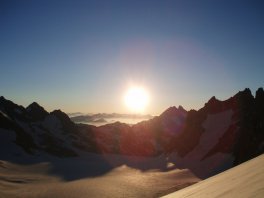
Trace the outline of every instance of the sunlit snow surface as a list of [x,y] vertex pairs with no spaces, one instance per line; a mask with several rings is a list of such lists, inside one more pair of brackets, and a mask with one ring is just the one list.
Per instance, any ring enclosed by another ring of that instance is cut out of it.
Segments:
[[[86,154],[88,155],[76,158],[61,159],[53,157],[47,157],[49,162],[39,162],[32,165],[22,165],[15,164],[5,161],[0,161],[0,197],[26,197],[28,198],[39,197],[86,197],[158,197],[170,193],[199,181],[189,170],[170,169],[164,170],[153,169],[143,170],[142,167],[138,168],[120,164],[119,167],[117,164],[122,162],[124,156],[112,155],[106,155],[104,160],[101,156],[94,154]],[[161,160],[164,161],[164,158],[150,158],[145,161],[145,166],[151,165],[157,163]]]
[[229,198],[250,198],[248,197],[262,198],[264,194],[264,154],[258,157],[242,164],[212,177],[186,188],[166,196],[163,198],[195,198],[199,197],[204,198],[214,198],[218,197]]

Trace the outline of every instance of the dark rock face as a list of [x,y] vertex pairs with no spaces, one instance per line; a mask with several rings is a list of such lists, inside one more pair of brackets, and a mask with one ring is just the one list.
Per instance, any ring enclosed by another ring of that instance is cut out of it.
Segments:
[[[203,160],[217,153],[226,153],[234,156],[234,166],[259,155],[264,152],[263,148],[264,142],[264,110],[263,106],[264,102],[263,95],[263,90],[261,87],[256,94],[256,98],[253,97],[249,89],[240,92],[226,101],[220,101],[213,97],[208,101],[203,108],[198,111],[193,111],[188,112],[184,129],[180,136],[174,140],[174,149],[183,157],[193,150],[197,146],[202,134],[204,133],[204,129],[203,124],[208,115],[212,115],[223,112],[223,111],[232,110],[233,114],[232,118],[232,122],[217,143],[203,158]],[[212,124],[218,125],[218,123],[216,122]]]
[[38,103],[34,102],[33,103],[29,105],[26,109],[28,113],[31,117],[33,121],[37,121],[42,120],[49,114],[43,107],[41,107]]
[[27,114],[26,109],[25,111],[24,107],[18,105],[9,100],[5,99],[2,95],[0,98],[0,111],[4,112],[6,114],[11,118],[15,118],[19,120],[28,121],[30,120],[30,118]]
[[[76,156],[77,154],[71,148],[66,146],[66,141],[57,137],[52,133],[51,129],[48,129],[43,122],[50,114],[42,107],[35,102],[30,105],[26,108],[19,106],[1,96],[0,101],[0,133],[2,132],[1,129],[5,129],[11,132],[14,132],[16,136],[15,144],[21,147],[25,152],[29,154],[33,154],[38,151],[43,151],[48,153],[59,157],[63,157]],[[76,128],[75,124],[71,122],[61,126],[64,127],[70,126]],[[5,149],[4,147],[0,149]],[[67,129],[68,130],[73,128]]]
[[261,88],[257,90],[255,100],[252,95],[251,97],[247,95],[240,98],[239,109],[240,117],[240,121],[238,124],[240,128],[239,131],[239,137],[237,142],[235,145],[234,153],[236,157],[235,164],[236,165],[248,160],[259,155],[264,152],[263,146],[264,140],[264,106],[263,89]]
[[206,112],[204,111],[198,111],[190,110],[192,111],[188,112],[185,124],[183,131],[179,136],[180,137],[175,138],[172,144],[174,148],[171,148],[171,150],[176,150],[179,154],[179,155],[183,157],[188,153],[195,148],[196,145],[198,145],[201,136],[204,130],[203,126],[202,128],[202,123],[205,121],[206,117]]
[[[37,145],[34,142],[33,138],[18,125],[13,121],[8,118],[2,114],[0,114],[0,128],[14,131],[16,132],[16,138],[15,143],[20,146],[28,153],[33,154],[33,150],[36,149],[37,149]],[[6,148],[1,148],[4,149]]]
[[75,131],[79,131],[78,130],[76,126],[71,120],[66,113],[65,113],[60,110],[56,110],[52,112],[51,111],[50,115],[53,115],[59,119],[62,125],[62,129],[64,133],[68,133],[68,134],[72,133],[73,134],[77,132]]

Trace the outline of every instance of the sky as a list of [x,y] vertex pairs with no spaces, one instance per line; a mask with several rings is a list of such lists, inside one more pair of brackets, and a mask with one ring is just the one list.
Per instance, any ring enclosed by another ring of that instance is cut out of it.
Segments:
[[5,0],[0,0],[0,94],[16,103],[26,106],[35,101],[49,111],[60,109],[66,112],[80,112],[89,113],[106,112],[128,113],[128,109],[124,104],[123,99],[124,93],[132,86],[143,86],[149,95],[149,103],[144,112],[153,115],[158,115],[171,106],[181,105],[188,110],[201,108],[213,95],[221,100],[225,100],[241,90],[249,87],[253,93],[264,84],[264,3],[260,0],[206,0],[159,0],[96,0],[92,1],[86,0],[27,0],[23,1]]

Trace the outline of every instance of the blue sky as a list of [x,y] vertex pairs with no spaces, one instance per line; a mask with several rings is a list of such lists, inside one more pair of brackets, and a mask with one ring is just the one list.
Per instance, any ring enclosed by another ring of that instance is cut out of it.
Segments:
[[145,112],[157,115],[170,106],[182,105],[187,109],[200,109],[212,95],[223,100],[248,87],[254,92],[259,87],[264,86],[264,5],[262,1],[251,0],[245,1],[223,0],[199,1],[193,0],[171,1],[167,0],[159,1],[150,0],[116,1],[66,1],[52,0],[42,1],[25,1],[1,0],[0,8],[0,94],[24,106],[36,101],[50,111],[59,108],[66,112],[119,112],[124,113],[128,111],[123,102],[123,95],[131,84],[144,86],[150,94],[150,102]]

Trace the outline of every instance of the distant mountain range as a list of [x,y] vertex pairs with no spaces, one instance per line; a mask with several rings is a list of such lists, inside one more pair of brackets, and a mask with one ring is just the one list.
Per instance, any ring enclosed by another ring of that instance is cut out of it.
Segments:
[[[66,114],[59,110],[48,113],[45,109],[35,102],[25,108],[16,104],[0,96],[0,159],[7,160],[22,158],[27,155],[34,156],[50,155],[60,157],[69,157],[80,156],[86,152],[90,152],[102,154],[115,154],[127,156],[155,157],[163,155],[164,168],[168,161],[176,168],[189,168],[193,173],[201,178],[205,178],[220,172],[243,162],[261,154],[264,152],[264,93],[263,88],[259,88],[254,97],[249,89],[239,92],[232,97],[224,101],[220,101],[213,97],[199,110],[186,111],[183,107],[170,107],[160,115],[150,119],[131,126],[127,124],[118,122],[97,127],[95,126],[83,124],[75,124]],[[100,119],[107,115],[98,114],[96,118]],[[84,119],[84,117],[75,118],[74,119]],[[111,117],[116,114],[110,114]]]
[[112,123],[117,121],[120,119],[130,119],[141,120],[145,120],[153,118],[154,117],[150,115],[136,114],[129,114],[111,113],[106,113],[88,114],[74,113],[72,114],[68,114],[72,121],[78,123],[86,123],[90,124],[101,123],[103,124],[108,123]]

